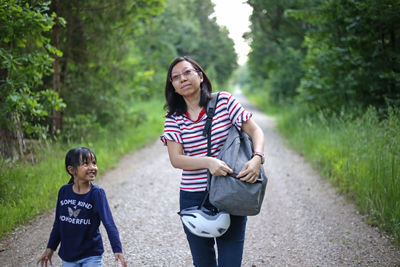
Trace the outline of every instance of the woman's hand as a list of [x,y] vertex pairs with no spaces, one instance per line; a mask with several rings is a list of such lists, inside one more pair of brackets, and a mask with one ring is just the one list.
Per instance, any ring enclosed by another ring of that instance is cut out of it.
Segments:
[[254,183],[256,182],[259,176],[260,171],[261,159],[261,158],[257,156],[245,163],[245,164],[240,172],[238,173],[237,178],[240,178],[240,180],[245,182]]
[[[253,147],[254,151],[258,151],[262,153],[264,150],[264,135],[262,129],[252,120],[254,119],[250,119],[242,124],[242,128],[251,138],[253,142]],[[237,176],[239,178],[243,181],[251,183],[255,183],[259,177],[260,167],[262,159],[258,156],[255,156],[244,165],[242,169]]]
[[215,158],[209,157],[209,165],[208,169],[209,169],[211,174],[215,176],[226,176],[229,172],[229,174],[233,173],[233,170],[224,162],[220,160]]
[[116,261],[120,260],[123,267],[127,267],[127,262],[126,262],[122,253],[114,253],[115,261],[118,262]]
[[52,265],[52,256],[54,252],[52,249],[48,248],[47,247],[45,251],[42,255],[37,262],[37,266],[40,262],[41,263],[41,267],[45,266],[46,267],[48,266],[47,263],[49,261],[51,267]]

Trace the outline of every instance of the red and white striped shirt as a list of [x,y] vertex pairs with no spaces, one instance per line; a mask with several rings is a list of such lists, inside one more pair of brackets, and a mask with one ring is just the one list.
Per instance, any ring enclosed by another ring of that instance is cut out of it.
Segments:
[[[207,138],[202,135],[207,117],[205,110],[203,109],[197,121],[192,121],[187,114],[183,115],[175,115],[167,116],[165,122],[163,135],[160,137],[162,142],[167,145],[166,139],[172,141],[182,144],[185,155],[196,157],[203,157],[207,156]],[[240,130],[243,122],[249,120],[253,114],[246,111],[233,95],[224,91],[220,91],[218,100],[212,123],[211,146],[212,157],[217,157],[219,152],[227,139],[229,129],[234,125]],[[207,187],[207,169],[198,169],[196,170],[183,170],[180,186],[180,190],[193,192],[200,191],[205,191]]]

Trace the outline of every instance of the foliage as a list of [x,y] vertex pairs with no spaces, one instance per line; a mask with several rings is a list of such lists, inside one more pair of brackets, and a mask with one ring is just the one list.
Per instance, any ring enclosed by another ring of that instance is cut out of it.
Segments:
[[55,13],[47,14],[49,7],[49,2],[35,1],[32,5],[30,1],[19,0],[1,1],[0,3],[0,99],[1,103],[0,108],[0,112],[3,116],[0,119],[0,125],[6,125],[9,130],[14,130],[16,126],[10,115],[12,114],[16,115],[21,123],[22,129],[28,136],[37,138],[42,137],[46,137],[46,129],[42,122],[50,114],[53,108],[59,110],[66,106],[59,97],[57,93],[43,87],[43,77],[52,73],[52,69],[53,55],[62,55],[62,53],[51,45],[51,41],[48,36],[56,19]]
[[[14,0],[2,2],[1,19],[4,25],[0,28],[2,35],[0,51],[1,63],[1,96],[2,103],[0,110],[11,115],[2,117],[0,123],[17,130],[22,127],[26,137],[36,139],[40,137],[47,139],[49,135],[59,140],[70,141],[89,133],[98,131],[105,127],[119,128],[131,120],[136,120],[141,117],[137,114],[131,114],[125,107],[135,105],[139,101],[146,101],[163,96],[163,88],[168,65],[177,55],[190,55],[202,64],[217,87],[226,86],[229,77],[237,65],[233,42],[228,36],[227,30],[217,25],[215,18],[210,18],[213,11],[212,1],[176,0],[104,0],[82,1],[76,0],[66,1],[54,0],[50,2],[36,1],[30,6],[30,1]],[[5,143],[14,133],[3,137]],[[11,114],[17,114],[21,119],[16,119]]]
[[381,120],[376,109],[371,107],[362,117],[354,117],[345,113],[337,116],[326,116],[325,112],[311,113],[297,107],[287,107],[278,121],[278,127],[289,139],[291,144],[322,170],[323,175],[329,177],[338,188],[356,201],[362,212],[368,215],[370,223],[379,227],[394,236],[396,240],[400,240],[400,197],[398,193],[400,189],[400,110],[388,108],[387,117]]
[[[305,52],[301,47],[304,35],[308,25],[297,19],[286,14],[290,10],[300,10],[306,6],[305,1],[274,1],[248,0],[247,3],[253,8],[253,12],[250,18],[251,22],[251,32],[244,35],[251,43],[251,51],[249,55],[248,65],[251,85],[250,90],[254,92],[261,90],[265,90],[269,92],[270,98],[273,102],[291,102],[296,95],[296,89],[304,72],[301,68],[300,63],[304,56]],[[270,86],[265,87],[266,83]]]
[[[108,1],[103,0],[89,1],[53,1],[52,8],[56,13],[67,21],[67,27],[59,30],[62,37],[60,43],[60,49],[64,52],[64,56],[60,59],[61,71],[61,94],[68,106],[63,115],[63,126],[61,130],[61,137],[86,134],[84,129],[93,127],[94,132],[101,126],[112,126],[118,129],[130,115],[125,107],[132,105],[135,100],[147,95],[151,88],[156,85],[152,83],[153,71],[142,66],[142,62],[146,59],[141,56],[141,51],[136,49],[134,40],[143,21],[147,21],[162,11],[162,0],[146,1],[148,0],[122,1],[118,0]],[[71,129],[78,131],[71,135],[68,128],[72,125],[78,126]]]
[[400,22],[400,2],[393,0],[385,0],[351,1],[347,0],[333,1],[308,0],[302,1],[273,1],[247,0],[253,8],[251,32],[246,35],[251,42],[252,51],[249,57],[249,74],[253,90],[260,90],[267,79],[269,87],[263,89],[269,92],[271,100],[281,102],[300,102],[305,103],[314,110],[323,110],[338,113],[344,107],[356,107],[364,110],[371,105],[375,106],[378,110],[385,111],[387,106],[400,106],[400,100],[400,59],[400,30],[397,26]]
[[364,109],[371,105],[383,110],[388,106],[400,106],[400,100],[400,48],[398,44],[400,40],[400,30],[397,26],[400,22],[400,2],[388,0],[351,1],[342,0],[340,1],[320,1],[314,9],[292,14],[296,17],[313,25],[307,33],[304,44],[308,51],[304,64],[305,75],[302,80],[299,88],[300,100],[308,103],[311,107],[319,109],[327,109],[337,112],[344,106],[356,106]]
[[[211,18],[213,11],[213,5],[210,0],[205,1],[185,0],[181,1],[175,0],[168,0],[164,11],[160,15],[155,17],[143,28],[142,37],[137,39],[136,44],[141,47],[147,57],[152,59],[147,61],[150,68],[154,69],[156,73],[162,74],[162,78],[160,82],[165,82],[165,77],[166,71],[169,65],[175,57],[185,55],[190,56],[200,63],[206,71],[215,87],[227,86],[227,82],[232,73],[237,68],[237,56],[234,50],[234,42],[228,37],[228,33],[225,28],[221,28],[216,22],[215,18]],[[160,87],[156,92],[162,95],[164,87]]]
[[[97,131],[100,126],[111,125],[120,129],[122,125],[138,118],[137,114],[130,114],[125,107],[135,105],[140,101],[163,97],[165,77],[169,63],[178,55],[190,55],[202,64],[216,83],[224,84],[236,66],[236,56],[233,43],[226,32],[217,25],[214,19],[209,18],[213,11],[212,1],[198,1],[188,0],[182,1],[170,0],[166,2],[137,0],[134,4],[130,1],[92,1],[81,4],[79,10],[75,8],[78,4],[73,1],[58,1],[54,9],[69,22],[62,34],[67,37],[60,49],[65,52],[61,62],[64,70],[62,95],[68,105],[64,113],[64,119],[61,137],[69,139],[84,135],[89,131]],[[73,32],[69,29],[80,29]]]

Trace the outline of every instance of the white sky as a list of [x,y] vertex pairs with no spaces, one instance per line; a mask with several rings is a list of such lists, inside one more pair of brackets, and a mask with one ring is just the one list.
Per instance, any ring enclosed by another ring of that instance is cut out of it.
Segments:
[[211,0],[215,5],[215,16],[219,25],[226,26],[230,33],[228,37],[232,38],[235,43],[235,49],[238,55],[238,63],[241,65],[245,63],[247,59],[247,55],[250,50],[249,46],[242,37],[243,33],[250,31],[249,26],[250,25],[249,18],[250,14],[251,16],[252,8],[243,0]]

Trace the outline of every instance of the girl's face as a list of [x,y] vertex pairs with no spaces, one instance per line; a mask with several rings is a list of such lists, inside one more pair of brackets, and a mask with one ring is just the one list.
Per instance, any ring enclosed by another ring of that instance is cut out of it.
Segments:
[[71,174],[73,174],[74,178],[74,182],[79,182],[77,181],[84,182],[90,182],[94,181],[98,171],[98,169],[95,157],[92,155],[88,155],[85,162],[82,161],[80,165],[76,168],[74,168],[71,166],[67,167],[69,168]]
[[174,66],[171,73],[171,81],[176,93],[184,97],[189,96],[200,94],[201,90],[200,85],[203,81],[203,77],[201,73],[196,70],[189,62],[185,61],[181,61]]

